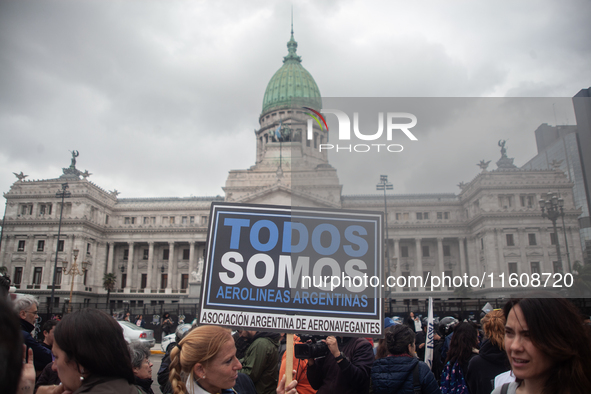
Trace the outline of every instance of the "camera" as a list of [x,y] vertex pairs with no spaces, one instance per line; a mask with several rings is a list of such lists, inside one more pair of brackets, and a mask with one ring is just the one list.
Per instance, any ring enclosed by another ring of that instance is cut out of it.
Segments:
[[324,357],[329,353],[328,345],[324,342],[320,341],[327,338],[327,336],[309,335],[300,335],[300,341],[305,342],[311,341],[308,343],[294,344],[294,356],[299,359],[313,359],[317,358]]

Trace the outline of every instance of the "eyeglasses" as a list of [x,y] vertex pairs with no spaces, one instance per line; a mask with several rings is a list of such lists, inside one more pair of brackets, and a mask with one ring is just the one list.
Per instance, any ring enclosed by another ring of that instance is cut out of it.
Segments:
[[26,313],[30,313],[34,315],[37,315],[38,317],[38,311],[30,312],[32,311],[25,311]]

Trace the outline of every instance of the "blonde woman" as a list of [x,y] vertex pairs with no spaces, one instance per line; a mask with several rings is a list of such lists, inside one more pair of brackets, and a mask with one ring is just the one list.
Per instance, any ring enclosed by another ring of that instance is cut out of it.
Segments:
[[[189,332],[171,352],[171,359],[169,379],[174,394],[225,394],[238,393],[234,389],[238,375],[238,371],[243,367],[236,357],[236,347],[230,331],[222,327],[209,325],[205,325],[196,328]],[[294,386],[298,383],[294,381],[284,389],[277,387],[278,394],[298,394]]]

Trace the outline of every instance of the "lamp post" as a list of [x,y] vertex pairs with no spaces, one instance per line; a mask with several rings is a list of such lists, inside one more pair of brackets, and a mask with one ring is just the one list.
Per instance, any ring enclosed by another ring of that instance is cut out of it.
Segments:
[[384,244],[385,250],[385,255],[387,267],[387,275],[390,276],[391,274],[390,268],[390,263],[388,243],[389,239],[388,231],[388,227],[387,220],[388,222],[387,203],[386,190],[392,190],[394,186],[390,183],[388,183],[388,175],[380,175],[380,182],[376,186],[376,190],[384,190],[384,199],[385,217],[384,221],[385,233],[386,236]]
[[[547,192],[547,196],[548,200],[540,199],[539,203],[542,213],[542,217],[547,218],[552,221],[554,234],[556,243],[557,259],[562,267],[562,261],[556,222],[559,217],[562,217],[564,222],[564,199],[558,197],[556,193]],[[572,272],[569,257],[569,272]],[[566,234],[565,237],[566,240]]]
[[82,270],[78,270],[77,259],[79,252],[78,248],[73,250],[74,261],[70,270],[67,270],[68,262],[63,260],[63,265],[64,275],[72,275],[71,282],[70,296],[68,308],[68,313],[71,313],[72,305],[73,290],[74,282],[76,275],[83,276],[87,269],[87,262],[82,262]]
[[52,288],[51,293],[50,302],[48,306],[48,313],[51,317],[54,301],[55,286],[56,282],[57,274],[57,267],[59,251],[59,243],[61,231],[62,217],[63,213],[64,199],[71,197],[71,193],[66,191],[69,188],[68,183],[63,183],[61,186],[61,191],[56,193],[56,197],[61,199],[60,217],[59,220],[57,240],[56,251],[54,266],[54,271],[52,283]]

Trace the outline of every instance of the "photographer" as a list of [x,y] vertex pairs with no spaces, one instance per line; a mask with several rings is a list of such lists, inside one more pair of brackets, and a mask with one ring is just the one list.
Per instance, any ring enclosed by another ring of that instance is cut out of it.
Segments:
[[333,393],[368,394],[370,384],[370,373],[374,358],[373,350],[371,345],[365,338],[339,337],[339,341],[334,336],[329,336],[325,341],[328,347],[328,354],[324,358],[309,359],[307,377],[312,387],[317,390],[317,394]]

